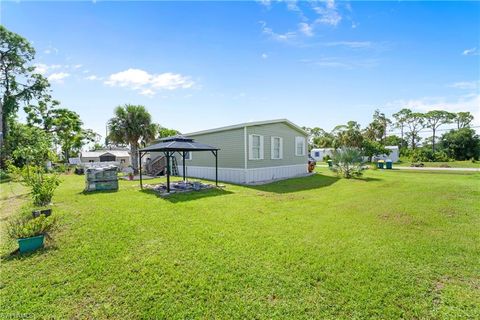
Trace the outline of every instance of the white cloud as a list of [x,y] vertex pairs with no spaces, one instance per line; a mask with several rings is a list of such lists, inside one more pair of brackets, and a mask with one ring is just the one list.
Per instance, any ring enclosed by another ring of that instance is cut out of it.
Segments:
[[266,53],[262,53],[261,58],[263,59],[267,59],[268,57],[268,55]]
[[328,68],[352,69],[361,68],[370,68],[374,67],[378,65],[378,60],[373,58],[365,59],[355,59],[351,58],[349,59],[338,57],[326,57],[315,60],[306,59],[300,60],[300,62],[309,64],[314,66]]
[[317,23],[325,24],[333,26],[337,26],[342,19],[342,17],[339,12],[334,0],[327,0],[327,1],[314,4],[313,9],[320,16],[316,20]]
[[62,68],[62,65],[49,65],[41,63],[39,63],[34,65],[35,69],[35,72],[43,75],[50,71]]
[[58,54],[59,50],[57,48],[50,46],[43,51],[43,53],[48,55],[49,54]]
[[48,77],[47,79],[52,82],[64,83],[63,82],[63,80],[71,75],[68,73],[62,72],[58,72],[60,73],[54,73],[49,76]]
[[299,31],[303,34],[309,37],[313,36],[314,34],[312,25],[309,24],[304,22],[300,22],[302,23],[299,23]]
[[270,37],[271,39],[282,42],[287,42],[297,37],[297,36],[296,32],[287,32],[282,34],[276,33],[271,29],[272,28],[267,27],[266,23],[262,21],[259,22],[262,26],[262,33]]
[[84,78],[84,79],[92,81],[96,80],[100,80],[100,78],[95,75],[91,75]]
[[77,65],[73,65],[74,70],[75,69],[78,69],[82,67],[82,64],[75,64]]
[[478,90],[480,86],[480,81],[464,81],[462,82],[457,82],[450,85],[448,86],[450,87],[465,90],[471,90],[475,89]]
[[368,41],[338,41],[336,42],[331,42],[325,43],[325,46],[342,46],[354,49],[358,49],[369,48],[373,46],[372,42]]
[[478,55],[480,54],[477,50],[477,48],[470,48],[472,49],[467,49],[463,51],[462,55]]
[[113,87],[127,87],[139,91],[140,94],[150,96],[155,94],[159,90],[170,90],[191,88],[194,84],[190,77],[179,74],[171,73],[151,74],[143,70],[130,68],[126,70],[110,75],[104,83]]

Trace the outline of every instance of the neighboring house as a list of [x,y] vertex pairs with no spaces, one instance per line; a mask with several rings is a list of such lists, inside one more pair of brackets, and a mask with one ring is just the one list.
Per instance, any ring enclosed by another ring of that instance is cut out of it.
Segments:
[[81,153],[80,158],[82,163],[105,162],[118,162],[121,167],[125,167],[130,166],[131,160],[129,151],[125,150],[97,150],[95,151],[87,151]]
[[[383,155],[374,156],[373,159],[374,161],[379,160],[386,160],[388,159],[393,161],[391,162],[398,162],[399,160],[399,150],[398,146],[386,146],[385,148],[390,150],[390,154],[388,155],[383,154]],[[332,157],[332,154],[335,149],[333,148],[315,148],[310,151],[310,156],[316,160],[317,161],[323,161],[324,157],[328,156]]]
[[[273,180],[305,175],[307,171],[308,156],[307,151],[307,133],[298,126],[285,119],[245,123],[187,134],[183,135],[199,142],[218,147],[218,180],[242,184],[273,181]],[[187,155],[186,166],[186,175],[190,177],[214,179],[215,175],[215,159],[211,152],[192,152]],[[177,156],[176,159],[179,176],[183,174],[181,157]],[[151,153],[152,162],[161,158],[163,154]]]

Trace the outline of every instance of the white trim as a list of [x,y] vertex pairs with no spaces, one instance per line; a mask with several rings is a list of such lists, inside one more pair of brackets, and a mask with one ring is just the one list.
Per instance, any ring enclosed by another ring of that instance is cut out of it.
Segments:
[[[249,137],[249,160],[263,160],[264,158],[264,136],[256,134],[250,134]],[[255,137],[259,137],[259,158],[257,158],[253,157],[253,138]]]
[[[271,139],[271,157],[269,157],[273,160],[279,160],[283,159],[283,138],[278,136],[272,136]],[[278,138],[279,140],[279,157],[277,158],[274,157],[274,140]]]
[[[305,156],[306,152],[305,154],[306,144],[305,137],[301,137],[297,136],[295,138],[295,156]],[[297,151],[297,144],[300,142],[302,142],[303,147],[302,150],[302,154],[298,154]]]
[[[304,176],[308,173],[307,164],[295,164],[297,165],[278,166],[259,168],[246,169],[234,168],[226,168],[218,167],[218,179],[221,181],[230,182],[240,184],[246,184],[269,183],[278,180],[291,178],[295,177]],[[187,176],[202,179],[215,180],[215,167],[210,167],[188,166]],[[182,175],[183,168],[179,166],[179,175]]]
[[233,125],[227,126],[211,129],[194,132],[184,134],[184,136],[191,136],[204,134],[216,132],[225,131],[235,129],[252,126],[256,126],[261,125],[279,123],[285,123],[306,136],[308,136],[308,134],[300,127],[293,123],[287,119],[273,119],[275,120],[270,120],[251,122],[244,123]]

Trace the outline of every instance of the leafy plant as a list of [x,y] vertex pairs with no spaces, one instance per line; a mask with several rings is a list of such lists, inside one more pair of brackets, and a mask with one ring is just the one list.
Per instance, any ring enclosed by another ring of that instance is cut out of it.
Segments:
[[37,218],[27,218],[23,217],[15,219],[9,222],[7,226],[7,232],[9,236],[13,239],[19,239],[33,237],[41,235],[47,235],[56,228],[57,224],[57,219],[52,216],[47,217],[42,215]]
[[60,179],[58,174],[45,174],[43,167],[33,166],[27,166],[23,168],[18,168],[12,165],[8,168],[14,180],[22,182],[31,189],[31,194],[34,206],[44,206],[50,203],[55,190],[60,185]]
[[364,169],[363,164],[364,166],[363,156],[362,152],[358,149],[352,148],[341,148],[343,149],[333,151],[332,157],[333,165],[332,170],[343,177],[348,179],[353,177],[357,177],[361,176]]

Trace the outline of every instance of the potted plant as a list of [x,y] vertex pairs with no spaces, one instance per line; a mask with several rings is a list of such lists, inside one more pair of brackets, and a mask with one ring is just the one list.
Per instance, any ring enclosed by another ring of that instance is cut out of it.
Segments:
[[18,241],[20,253],[31,252],[43,247],[45,236],[48,236],[48,232],[54,230],[56,223],[56,217],[41,215],[37,218],[21,218],[11,221],[8,225],[8,233],[10,237]]
[[134,180],[134,173],[132,172],[131,171],[128,175],[129,180]]

